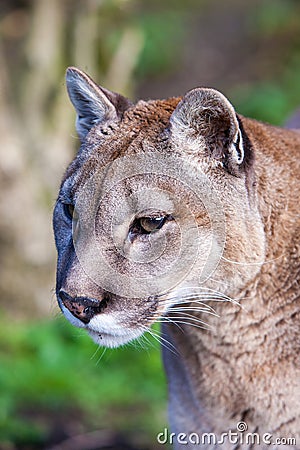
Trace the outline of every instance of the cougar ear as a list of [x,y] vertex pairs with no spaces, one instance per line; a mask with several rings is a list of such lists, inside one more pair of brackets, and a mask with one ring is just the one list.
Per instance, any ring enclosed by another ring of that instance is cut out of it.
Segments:
[[129,100],[122,96],[113,92],[107,90],[99,86],[84,72],[74,67],[69,67],[66,72],[66,81],[68,93],[71,101],[77,113],[76,124],[76,129],[81,141],[83,141],[90,130],[94,125],[105,122],[118,120],[124,112],[131,104]]
[[176,108],[171,117],[171,131],[173,142],[179,142],[181,146],[188,146],[195,151],[204,152],[210,156],[222,162],[224,166],[233,172],[237,172],[238,168],[244,161],[244,154],[242,134],[237,116],[233,107],[224,95],[214,89],[204,88],[197,88],[188,92],[179,103]]

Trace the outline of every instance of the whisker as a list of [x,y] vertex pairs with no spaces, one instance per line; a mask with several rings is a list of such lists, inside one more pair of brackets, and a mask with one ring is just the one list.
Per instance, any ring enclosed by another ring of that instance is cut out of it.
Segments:
[[225,294],[214,290],[209,288],[195,287],[194,286],[189,288],[184,288],[184,290],[182,294],[181,294],[179,290],[177,290],[176,295],[177,297],[181,297],[183,298],[186,296],[196,295],[204,299],[215,298],[223,298],[232,301],[233,299]]
[[212,315],[216,317],[221,317],[215,311],[211,311],[203,308],[199,308],[195,307],[196,308],[190,307],[172,307],[171,310],[171,312],[179,312],[188,311],[197,312],[201,312]]
[[146,346],[146,343],[144,342],[143,341],[144,336],[139,336],[139,337],[128,343],[126,343],[130,346],[132,346],[137,350],[142,350],[144,352],[148,350]]
[[210,281],[212,281],[218,284],[220,284],[226,287],[230,286],[228,285],[230,284],[223,281],[217,280],[210,277]]
[[[145,340],[151,348],[156,348],[155,343],[149,339],[149,338],[146,333],[147,333],[154,338],[154,333],[159,340],[161,337],[159,333],[160,332],[156,333],[152,329],[145,326],[143,327],[145,330],[145,334],[142,335],[141,338],[145,339]],[[158,344],[163,345],[161,341],[158,342],[160,343]]]
[[196,309],[200,311],[206,312],[210,312],[214,311],[213,308],[209,307],[208,305],[203,306],[198,304],[198,302],[196,302],[196,305],[198,306],[187,306],[190,305],[194,302],[190,302],[188,303],[183,303],[182,305],[177,303],[178,304],[174,304],[173,308],[178,308],[182,309],[182,308],[186,309],[190,309],[194,310]]
[[178,319],[187,319],[185,320],[189,319],[197,323],[203,324],[206,325],[208,324],[202,320],[191,315],[187,313],[180,313],[183,315],[179,316],[175,315],[176,316],[172,316],[168,315],[164,317],[166,318],[170,318],[176,321]]
[[[167,315],[163,315],[158,317],[157,316],[156,321],[160,323],[165,323],[162,321],[167,320],[169,320],[167,321],[174,323],[172,324],[176,325],[183,333],[184,331],[180,325],[174,321],[173,322],[172,318]],[[165,313],[168,314],[168,313],[169,312]]]
[[204,296],[201,294],[195,293],[191,294],[191,293],[179,297],[177,296],[171,297],[165,300],[159,302],[161,304],[172,301],[172,302],[176,301],[178,303],[192,301],[202,302],[203,306],[206,305],[204,306],[210,307],[204,303],[207,301],[216,301],[220,300],[229,302],[229,300],[228,299],[223,297],[224,296],[211,295],[211,294]]
[[[200,293],[195,292],[184,295],[179,298],[177,293],[176,296],[169,298],[160,302],[162,305],[174,302],[179,303],[177,304],[183,303],[187,303],[189,299],[193,303],[199,302],[203,304],[205,301],[224,302],[229,302],[240,307],[240,308],[245,309],[243,305],[239,303],[242,299],[251,298],[253,297],[244,297],[240,299],[235,299],[231,298],[224,294],[208,289],[210,291],[214,293],[204,293],[200,292]],[[196,288],[190,288],[194,290]],[[202,288],[197,288],[200,289]]]
[[172,352],[173,354],[177,356],[178,354],[176,347],[167,340],[160,335],[157,335],[152,332],[154,331],[149,331],[150,335],[163,347],[167,350]]
[[184,294],[179,294],[179,296],[177,292],[175,296],[174,294],[173,300],[175,298],[181,299],[188,298],[192,298],[192,296],[198,297],[199,299],[203,299],[203,303],[206,299],[215,298],[219,298],[219,297],[223,298],[225,296],[218,293],[212,294],[213,293],[208,293],[192,291]]
[[[196,296],[191,295],[184,298],[178,299],[177,297],[171,298],[165,301],[160,303],[163,306],[175,306],[186,305],[190,305],[193,303],[204,309],[214,311],[214,309],[210,305],[206,305],[207,307],[205,308],[202,297],[198,301],[196,297]],[[212,301],[221,303],[222,302],[230,302],[226,299],[218,298],[210,298],[206,300],[212,302]]]
[[99,346],[97,346],[97,347],[90,359],[91,360],[93,360],[99,351],[101,347]]
[[[200,310],[205,311],[215,312],[214,308],[207,304],[203,304],[200,302],[196,300],[195,302],[191,301],[180,303],[175,303],[173,307],[176,308],[180,308],[193,309],[197,308],[200,312]],[[194,302],[195,304],[195,306],[191,306]]]
[[[107,347],[104,347],[102,352],[96,363],[96,365],[97,367],[104,356],[107,350]],[[94,353],[93,357],[95,356],[97,352],[95,352],[95,355]],[[99,346],[98,348],[100,349],[101,347]]]
[[[173,353],[173,354],[178,355],[177,349],[176,348],[173,344],[163,337],[162,337],[160,333],[157,333],[152,329],[146,326],[142,325],[140,326],[147,332],[161,345],[165,348]],[[175,349],[175,353],[174,351]]]
[[220,258],[229,263],[238,265],[251,266],[259,265],[259,266],[271,263],[276,261],[280,259],[286,255],[284,252],[283,254],[273,259],[267,260],[268,261],[254,262],[243,262],[235,261],[228,259],[223,256]]
[[220,296],[229,300],[230,301],[234,300],[233,299],[225,294],[223,293],[207,287],[201,286],[194,286],[192,287],[184,287],[181,289],[187,290],[191,290],[194,292],[199,291],[199,290],[203,292],[203,290],[205,294],[210,295]]
[[173,304],[174,306],[187,305],[188,308],[191,303],[196,303],[198,308],[202,308],[206,310],[209,310],[214,311],[214,308],[209,304],[204,302],[203,303],[201,298],[197,300],[196,296],[188,296],[178,299],[176,298],[178,297],[169,298],[168,300],[160,302],[161,305],[167,304]]
[[[207,324],[201,325],[196,325],[198,324],[191,323],[186,320],[180,320],[176,321],[172,320],[171,321],[166,320],[162,320],[161,323],[174,323],[176,326],[176,323],[185,324],[183,325],[188,325],[204,330],[202,329],[211,330],[214,328]],[[167,316],[166,319],[168,319]]]
[[137,338],[136,341],[136,342],[140,347],[143,351],[148,351],[149,349],[149,347],[154,348],[154,343],[149,340],[148,337],[144,334],[143,334]]

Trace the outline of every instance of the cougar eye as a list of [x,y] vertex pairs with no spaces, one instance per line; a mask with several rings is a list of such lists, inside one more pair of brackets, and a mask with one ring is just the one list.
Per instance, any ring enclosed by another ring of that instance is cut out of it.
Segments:
[[164,224],[167,218],[165,217],[144,217],[139,219],[139,222],[141,229],[142,232],[150,233],[154,231],[159,230]]
[[170,214],[166,216],[152,217],[142,217],[138,219],[135,220],[131,227],[130,231],[132,235],[142,234],[146,235],[161,229],[166,222],[167,221],[173,220],[173,218]]
[[74,211],[74,205],[72,204],[63,204],[64,211],[67,217],[72,220],[73,219]]

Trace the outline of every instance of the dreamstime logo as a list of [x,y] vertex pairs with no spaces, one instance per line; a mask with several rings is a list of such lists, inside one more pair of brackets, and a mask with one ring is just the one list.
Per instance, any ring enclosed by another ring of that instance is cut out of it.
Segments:
[[181,433],[169,433],[167,427],[157,435],[157,442],[163,445],[167,444],[193,445],[198,446],[207,445],[220,445],[220,448],[223,444],[242,445],[246,445],[250,447],[258,445],[273,446],[296,446],[296,438],[290,437],[285,438],[283,437],[275,437],[270,433],[260,434],[256,432],[248,432],[248,426],[246,422],[242,421],[238,422],[235,429],[230,429],[220,435],[218,435],[212,432],[205,432],[201,434],[195,432],[189,433],[179,432]]
[[[76,201],[73,223],[73,240],[77,256],[84,270],[91,279],[105,290],[124,297],[143,297],[168,291],[188,277],[195,265],[199,269],[197,282],[204,282],[215,269],[223,252],[225,240],[225,221],[222,205],[207,176],[192,164],[177,156],[155,152],[138,155],[120,157],[92,175],[81,189]],[[176,242],[166,233],[151,233],[138,242],[131,242],[128,233],[133,220],[143,217],[157,217],[165,215],[172,217],[176,227]],[[205,236],[205,243],[197,222],[199,212],[208,217],[210,231]]]
[[239,422],[238,422],[236,427],[237,431],[242,432],[246,431],[248,428],[247,423],[242,421],[241,421]]

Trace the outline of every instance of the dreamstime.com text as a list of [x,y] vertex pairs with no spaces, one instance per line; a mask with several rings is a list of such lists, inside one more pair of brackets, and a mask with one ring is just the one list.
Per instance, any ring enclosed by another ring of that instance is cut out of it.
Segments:
[[169,433],[167,427],[157,435],[157,442],[162,445],[166,444],[192,445],[198,446],[205,445],[221,445],[227,443],[235,445],[239,444],[240,445],[244,444],[252,446],[253,445],[269,445],[296,446],[296,438],[292,437],[275,437],[270,433],[261,434],[254,432],[247,432],[248,427],[246,422],[238,422],[236,428],[237,429],[231,429],[219,435],[209,432],[200,434],[195,432],[189,433]]

